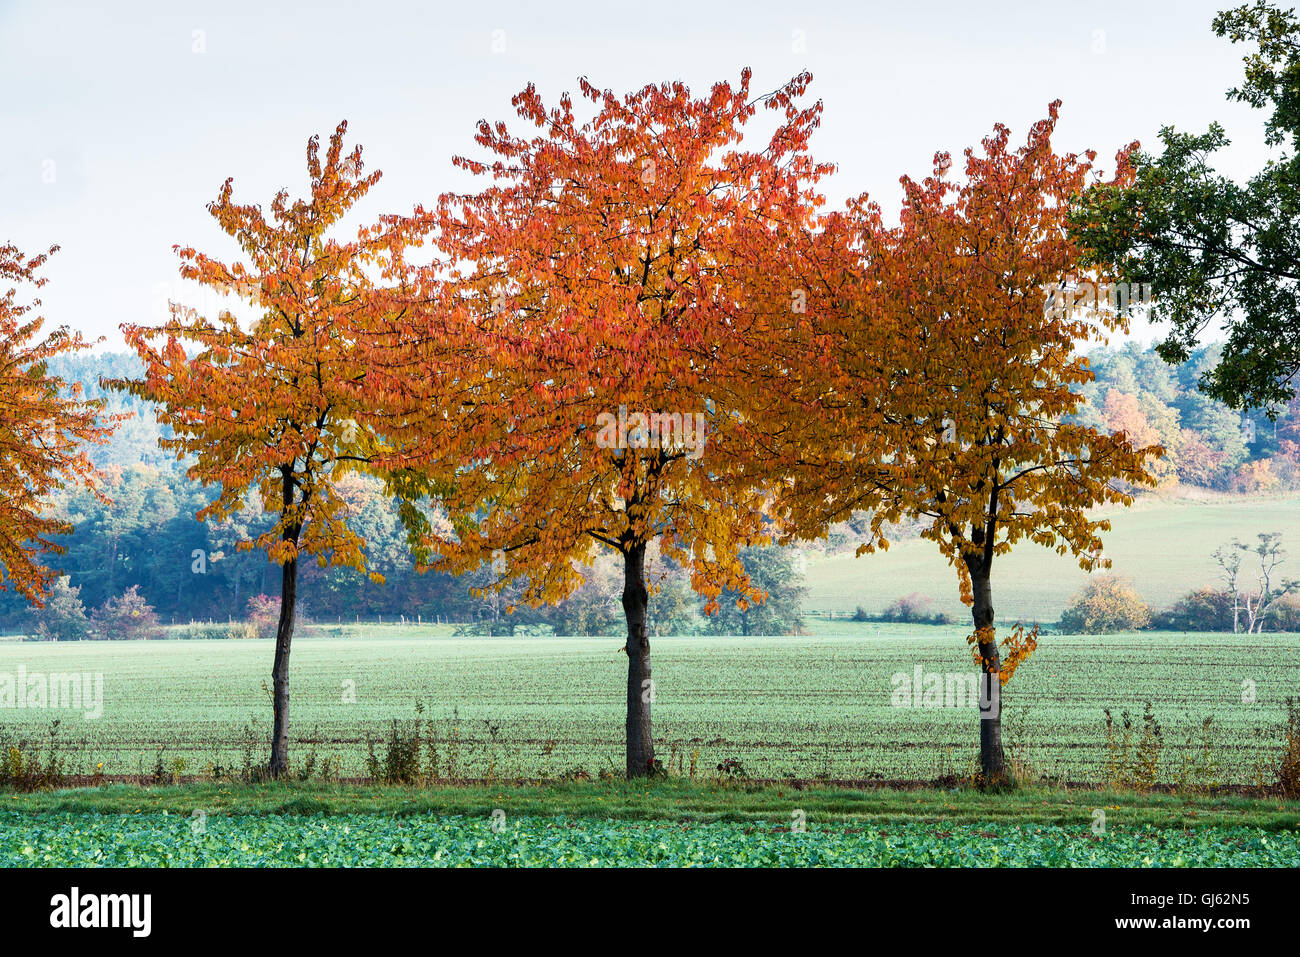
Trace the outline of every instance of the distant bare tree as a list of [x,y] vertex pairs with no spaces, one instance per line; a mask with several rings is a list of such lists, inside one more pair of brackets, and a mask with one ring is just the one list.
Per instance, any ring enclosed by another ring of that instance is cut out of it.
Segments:
[[1242,557],[1242,551],[1249,547],[1242,544],[1239,540],[1235,538],[1228,543],[1217,548],[1213,554],[1215,560],[1223,570],[1223,577],[1228,589],[1233,597],[1233,633],[1236,634],[1239,630],[1240,603],[1238,582]]
[[[1291,578],[1274,580],[1280,566],[1288,555],[1281,545],[1281,532],[1258,533],[1258,544],[1251,546],[1234,539],[1215,550],[1214,558],[1223,570],[1223,578],[1233,596],[1233,634],[1239,631],[1240,613],[1244,608],[1247,618],[1247,634],[1260,634],[1270,612],[1277,602],[1300,587],[1300,580]],[[1244,555],[1252,551],[1258,556],[1260,568],[1258,580],[1254,589],[1242,589],[1240,582],[1241,567]]]

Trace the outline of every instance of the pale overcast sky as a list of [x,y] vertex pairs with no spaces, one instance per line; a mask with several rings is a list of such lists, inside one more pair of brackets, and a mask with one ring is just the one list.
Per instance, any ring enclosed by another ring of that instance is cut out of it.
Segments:
[[891,213],[898,205],[900,174],[925,175],[935,151],[976,145],[997,120],[1009,124],[1017,142],[1055,97],[1064,101],[1056,142],[1059,149],[1096,148],[1110,169],[1115,150],[1134,138],[1152,145],[1162,123],[1198,131],[1218,119],[1235,142],[1220,166],[1237,177],[1259,168],[1265,156],[1261,115],[1224,97],[1240,77],[1242,49],[1212,35],[1210,21],[1230,0],[1178,2],[1022,3],[705,2],[601,3],[143,3],[83,4],[0,0],[0,237],[33,252],[57,242],[63,249],[49,265],[44,312],[50,324],[66,323],[120,348],[119,323],[156,318],[160,291],[176,282],[175,242],[224,256],[235,250],[204,209],[227,176],[235,176],[235,200],[268,203],[276,188],[305,189],[305,140],[348,119],[351,141],[364,144],[367,163],[385,174],[352,224],[375,212],[406,210],[464,182],[449,165],[452,154],[472,152],[475,121],[513,117],[509,98],[531,80],[550,103],[582,75],[619,93],[661,80],[682,79],[699,92],[752,66],[755,90],[769,90],[804,68],[815,75],[811,93],[825,101],[824,123],[812,142],[815,154],[840,166],[826,190],[834,202],[867,190]]

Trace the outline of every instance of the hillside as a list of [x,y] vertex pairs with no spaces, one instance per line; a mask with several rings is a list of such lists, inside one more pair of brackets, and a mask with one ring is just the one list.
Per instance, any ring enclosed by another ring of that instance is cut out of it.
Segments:
[[[1170,495],[1142,497],[1131,509],[1112,511],[1112,531],[1104,537],[1104,553],[1112,559],[1114,572],[1129,577],[1141,595],[1154,607],[1165,607],[1193,588],[1217,583],[1220,570],[1211,556],[1216,547],[1235,537],[1251,542],[1259,532],[1280,531],[1295,555],[1282,570],[1297,577],[1300,573],[1300,494],[1271,497]],[[811,612],[851,613],[859,604],[874,614],[897,598],[917,591],[934,599],[933,609],[965,618],[968,613],[959,600],[956,573],[939,554],[933,542],[910,540],[894,544],[887,552],[855,558],[851,548],[831,554],[807,553],[805,608]],[[994,604],[999,618],[1053,621],[1088,578],[1075,561],[1030,543],[1022,543],[1010,554],[998,559],[994,573]]]

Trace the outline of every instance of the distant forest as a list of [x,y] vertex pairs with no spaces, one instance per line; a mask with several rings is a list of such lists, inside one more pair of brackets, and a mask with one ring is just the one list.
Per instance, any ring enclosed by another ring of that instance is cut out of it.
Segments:
[[[76,527],[62,542],[68,552],[55,559],[88,611],[135,586],[163,623],[244,618],[251,598],[261,594],[278,595],[278,573],[260,551],[237,551],[237,543],[254,538],[272,524],[256,502],[231,521],[207,526],[192,517],[214,494],[185,476],[185,465],[157,445],[161,433],[148,402],[99,388],[100,377],[130,377],[139,374],[139,360],[126,352],[63,356],[49,365],[65,381],[81,383],[88,397],[106,399],[107,411],[132,413],[108,445],[94,449],[92,459],[107,475],[104,490],[114,504],[109,508],[80,490],[60,494],[53,508]],[[1127,430],[1141,444],[1160,443],[1167,456],[1154,467],[1162,481],[1246,494],[1300,488],[1300,402],[1279,410],[1273,422],[1263,413],[1245,417],[1197,392],[1197,379],[1218,360],[1217,346],[1202,350],[1180,367],[1167,366],[1154,352],[1131,343],[1117,351],[1098,349],[1089,355],[1097,380],[1083,388],[1089,402],[1078,419],[1109,431]],[[353,474],[344,482],[356,524],[369,544],[368,564],[386,580],[379,585],[353,570],[304,565],[300,586],[304,616],[320,621],[416,618],[474,623],[482,630],[493,631],[511,597],[475,598],[468,589],[488,581],[488,569],[459,579],[433,573],[419,574],[413,567],[398,515],[375,479]],[[774,632],[798,625],[803,581],[788,555],[775,548],[747,552],[747,564],[775,599],[765,607],[740,613],[725,599],[723,615],[704,620],[685,574],[669,562],[657,562],[650,576],[661,589],[651,609],[663,634],[702,629],[741,633]],[[619,598],[621,575],[612,562],[598,561],[584,589],[557,609],[516,611],[510,625],[547,624],[570,634],[619,633],[624,626]],[[25,602],[13,593],[0,592],[0,628],[20,631],[31,620]],[[831,544],[847,536],[832,533]]]

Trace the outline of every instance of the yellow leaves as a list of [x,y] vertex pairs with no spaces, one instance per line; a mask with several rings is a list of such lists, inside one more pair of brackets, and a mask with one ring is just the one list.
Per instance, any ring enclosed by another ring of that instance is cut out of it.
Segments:
[[[953,560],[955,555],[949,554],[950,559],[957,569],[958,573],[960,601],[969,606],[973,604],[974,600],[971,578],[966,565],[962,562]],[[946,542],[941,544],[941,549],[947,552],[952,547]]]
[[995,627],[986,626],[967,636],[974,663],[984,671],[998,671],[1001,686],[1005,686],[1010,680],[1018,666],[1028,659],[1036,649],[1039,632],[1037,624],[1027,631],[1023,624],[1018,623],[1012,631],[1001,640],[1001,655],[991,659],[986,657],[981,648],[993,645],[996,640]]
[[966,639],[971,648],[975,663],[986,669],[993,665],[992,661],[986,661],[980,649],[981,645],[987,646],[995,642],[995,630],[991,625],[978,629],[973,633],[967,636]]
[[1004,685],[1009,681],[1018,666],[1030,657],[1036,648],[1039,629],[1036,624],[1030,631],[1025,631],[1023,625],[1017,624],[1012,633],[1005,637],[1001,643],[1004,651],[1001,663],[1000,681]]

